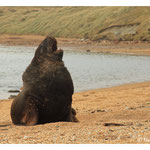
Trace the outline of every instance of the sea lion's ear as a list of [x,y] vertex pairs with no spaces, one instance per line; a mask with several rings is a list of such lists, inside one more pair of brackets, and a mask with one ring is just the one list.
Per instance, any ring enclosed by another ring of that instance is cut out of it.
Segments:
[[57,56],[61,61],[63,57],[63,50],[58,50],[54,52],[55,56],[56,54]]

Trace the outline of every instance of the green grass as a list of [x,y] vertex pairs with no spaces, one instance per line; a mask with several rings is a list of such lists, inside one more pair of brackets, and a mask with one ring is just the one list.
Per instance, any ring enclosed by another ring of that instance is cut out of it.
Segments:
[[29,35],[27,34],[38,35],[46,35],[50,34],[56,37],[75,38],[87,38],[93,40],[100,40],[104,39],[113,40],[150,40],[150,7],[0,7],[0,34]]

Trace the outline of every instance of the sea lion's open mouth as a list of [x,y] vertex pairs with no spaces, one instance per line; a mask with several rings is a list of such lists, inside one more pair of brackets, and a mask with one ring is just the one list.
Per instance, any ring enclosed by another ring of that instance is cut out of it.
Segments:
[[53,43],[52,48],[53,51],[57,51],[57,43],[56,39],[53,39]]
[[59,60],[62,60],[63,54],[63,49],[60,48],[58,49],[55,51],[54,50],[54,54],[58,56]]
[[60,48],[55,51],[62,51],[64,50]]

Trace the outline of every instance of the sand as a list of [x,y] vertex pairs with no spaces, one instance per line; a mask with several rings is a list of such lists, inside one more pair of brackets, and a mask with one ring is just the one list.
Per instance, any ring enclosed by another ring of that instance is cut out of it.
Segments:
[[[42,143],[49,144],[53,143],[78,144],[113,143],[150,143],[150,82],[145,82],[143,83],[127,84],[125,85],[109,88],[93,90],[83,92],[75,93],[73,96],[73,106],[77,111],[77,117],[80,122],[76,123],[65,122],[49,123],[43,125],[27,126],[17,126],[12,123],[10,116],[10,107],[13,100],[0,100],[0,143],[25,143],[29,144]],[[114,123],[109,126],[105,123]]]

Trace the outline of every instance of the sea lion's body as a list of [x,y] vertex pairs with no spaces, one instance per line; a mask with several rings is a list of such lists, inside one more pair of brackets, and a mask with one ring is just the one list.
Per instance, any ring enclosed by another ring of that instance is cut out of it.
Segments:
[[35,55],[30,65],[28,66],[23,75],[23,90],[19,94],[14,100],[11,107],[11,117],[14,124],[19,124],[30,125],[46,123],[52,122],[63,121],[78,121],[75,117],[75,113],[71,106],[72,104],[72,97],[74,90],[73,83],[70,74],[64,64],[62,60],[63,52],[62,50],[57,50],[57,43],[55,39],[51,37],[47,37],[40,45],[36,51]]

